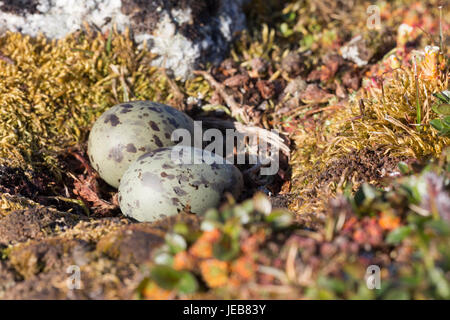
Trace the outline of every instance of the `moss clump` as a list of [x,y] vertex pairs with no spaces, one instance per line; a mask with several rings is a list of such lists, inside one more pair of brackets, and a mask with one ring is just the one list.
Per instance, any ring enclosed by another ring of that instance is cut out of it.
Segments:
[[360,105],[354,102],[351,106],[351,116],[359,119],[352,121],[348,121],[339,128],[342,133],[336,145],[335,152],[347,151],[353,149],[360,149],[364,146],[385,145],[388,152],[394,156],[401,155],[416,158],[421,158],[425,156],[439,156],[450,141],[449,137],[439,136],[437,131],[430,126],[430,121],[438,116],[431,108],[435,101],[433,94],[447,89],[449,74],[447,70],[437,73],[432,79],[427,79],[416,76],[412,68],[405,68],[394,71],[393,78],[386,81],[382,88],[376,88],[366,91],[364,100],[360,101]]
[[[42,36],[34,38],[15,33],[8,33],[0,38],[0,49],[3,57],[0,61],[0,162],[12,166],[35,168],[43,164],[54,173],[58,171],[57,154],[64,148],[85,141],[90,126],[103,111],[113,105],[124,101],[145,99],[169,103],[174,101],[181,89],[190,92],[202,88],[205,93],[209,89],[205,83],[198,83],[202,79],[194,79],[186,83],[186,88],[179,89],[174,81],[168,78],[166,73],[150,65],[152,58],[150,52],[138,50],[127,32],[120,34],[114,31],[104,35],[88,29],[71,35],[59,41],[50,41]],[[175,107],[182,108],[178,100]]]
[[[325,170],[334,162],[354,152],[369,149],[396,159],[421,159],[429,157],[438,158],[450,141],[448,136],[442,135],[430,125],[430,121],[440,116],[431,108],[438,100],[433,94],[449,89],[449,76],[448,59],[441,53],[436,54],[436,48],[434,54],[426,50],[420,60],[411,62],[414,57],[406,55],[403,61],[389,58],[379,64],[388,65],[388,72],[379,77],[365,79],[372,84],[357,95],[352,96],[349,105],[330,115],[321,119],[313,134],[307,130],[299,129],[294,136],[294,140],[299,147],[294,153],[292,161],[293,171],[293,191],[300,197],[292,206],[293,210],[300,212],[323,211],[326,198],[345,188],[348,182],[353,183],[354,191],[360,184],[352,178],[355,170],[355,165],[349,168],[329,186],[320,185],[319,180]],[[305,202],[303,198],[308,198]]]

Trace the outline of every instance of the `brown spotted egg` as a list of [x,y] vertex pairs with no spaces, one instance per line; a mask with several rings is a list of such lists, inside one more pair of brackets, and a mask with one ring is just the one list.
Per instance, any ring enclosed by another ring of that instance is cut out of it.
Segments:
[[243,178],[241,173],[234,165],[222,158],[207,151],[191,147],[176,146],[158,149],[140,156],[127,170],[123,176],[119,188],[119,203],[123,214],[139,221],[153,221],[162,217],[175,215],[188,208],[192,213],[203,213],[209,208],[217,207],[223,199],[224,193],[229,191],[236,199],[243,190]]
[[190,117],[174,108],[166,105],[149,101],[134,101],[117,105],[109,109],[100,116],[93,126],[89,136],[88,147],[88,153],[92,165],[106,182],[112,186],[117,188],[124,172],[140,155],[162,147],[172,146],[176,143],[171,140],[171,135],[174,130],[180,128],[186,129],[193,135],[194,122]]

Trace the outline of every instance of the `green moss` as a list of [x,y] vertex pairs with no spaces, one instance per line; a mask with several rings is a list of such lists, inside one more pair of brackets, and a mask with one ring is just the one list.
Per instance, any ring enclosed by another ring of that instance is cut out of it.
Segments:
[[139,51],[127,33],[121,34],[114,31],[111,36],[99,34],[89,30],[70,35],[66,38],[58,41],[49,41],[42,37],[34,39],[20,34],[8,33],[0,38],[2,54],[12,61],[0,60],[0,162],[15,166],[36,168],[43,165],[56,173],[58,169],[57,155],[65,148],[85,142],[91,125],[102,112],[113,105],[128,100],[151,100],[170,103],[179,108],[184,107],[179,103],[173,103],[181,92],[208,94],[209,86],[199,78],[186,82],[186,87],[177,88],[177,84],[157,68],[149,66],[153,56],[148,51]]

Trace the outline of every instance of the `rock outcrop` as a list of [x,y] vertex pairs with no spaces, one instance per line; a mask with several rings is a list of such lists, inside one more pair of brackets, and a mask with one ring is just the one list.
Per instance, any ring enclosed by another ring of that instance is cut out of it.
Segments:
[[151,51],[159,56],[152,61],[155,65],[165,67],[173,71],[176,77],[187,78],[192,70],[200,63],[208,62],[217,63],[222,60],[235,33],[245,28],[245,16],[242,10],[242,5],[247,0],[229,0],[225,1],[207,0],[90,0],[83,1],[70,0],[0,0],[0,35],[6,31],[21,32],[35,37],[40,33],[51,39],[63,38],[65,35],[83,28],[83,23],[87,23],[105,32],[114,25],[121,31],[130,28],[137,42],[148,47]]

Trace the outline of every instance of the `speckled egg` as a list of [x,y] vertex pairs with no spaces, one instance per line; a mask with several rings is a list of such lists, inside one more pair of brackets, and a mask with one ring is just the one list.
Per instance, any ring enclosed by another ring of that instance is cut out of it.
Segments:
[[149,101],[134,101],[115,105],[100,116],[93,126],[89,136],[88,147],[88,153],[92,165],[106,182],[112,186],[117,188],[124,172],[139,156],[145,153],[163,147],[172,146],[176,144],[171,139],[171,135],[174,130],[180,128],[186,129],[193,135],[194,122],[190,117],[174,108],[166,105]]
[[[126,170],[119,187],[119,203],[123,214],[139,221],[153,221],[162,217],[175,215],[188,207],[192,213],[204,213],[208,208],[217,207],[222,200],[225,192],[230,192],[235,198],[239,197],[243,187],[243,178],[241,173],[235,166],[224,159],[207,151],[191,147],[176,147],[161,148],[141,156]],[[199,161],[193,163],[185,159],[193,159],[194,155],[199,156]]]

